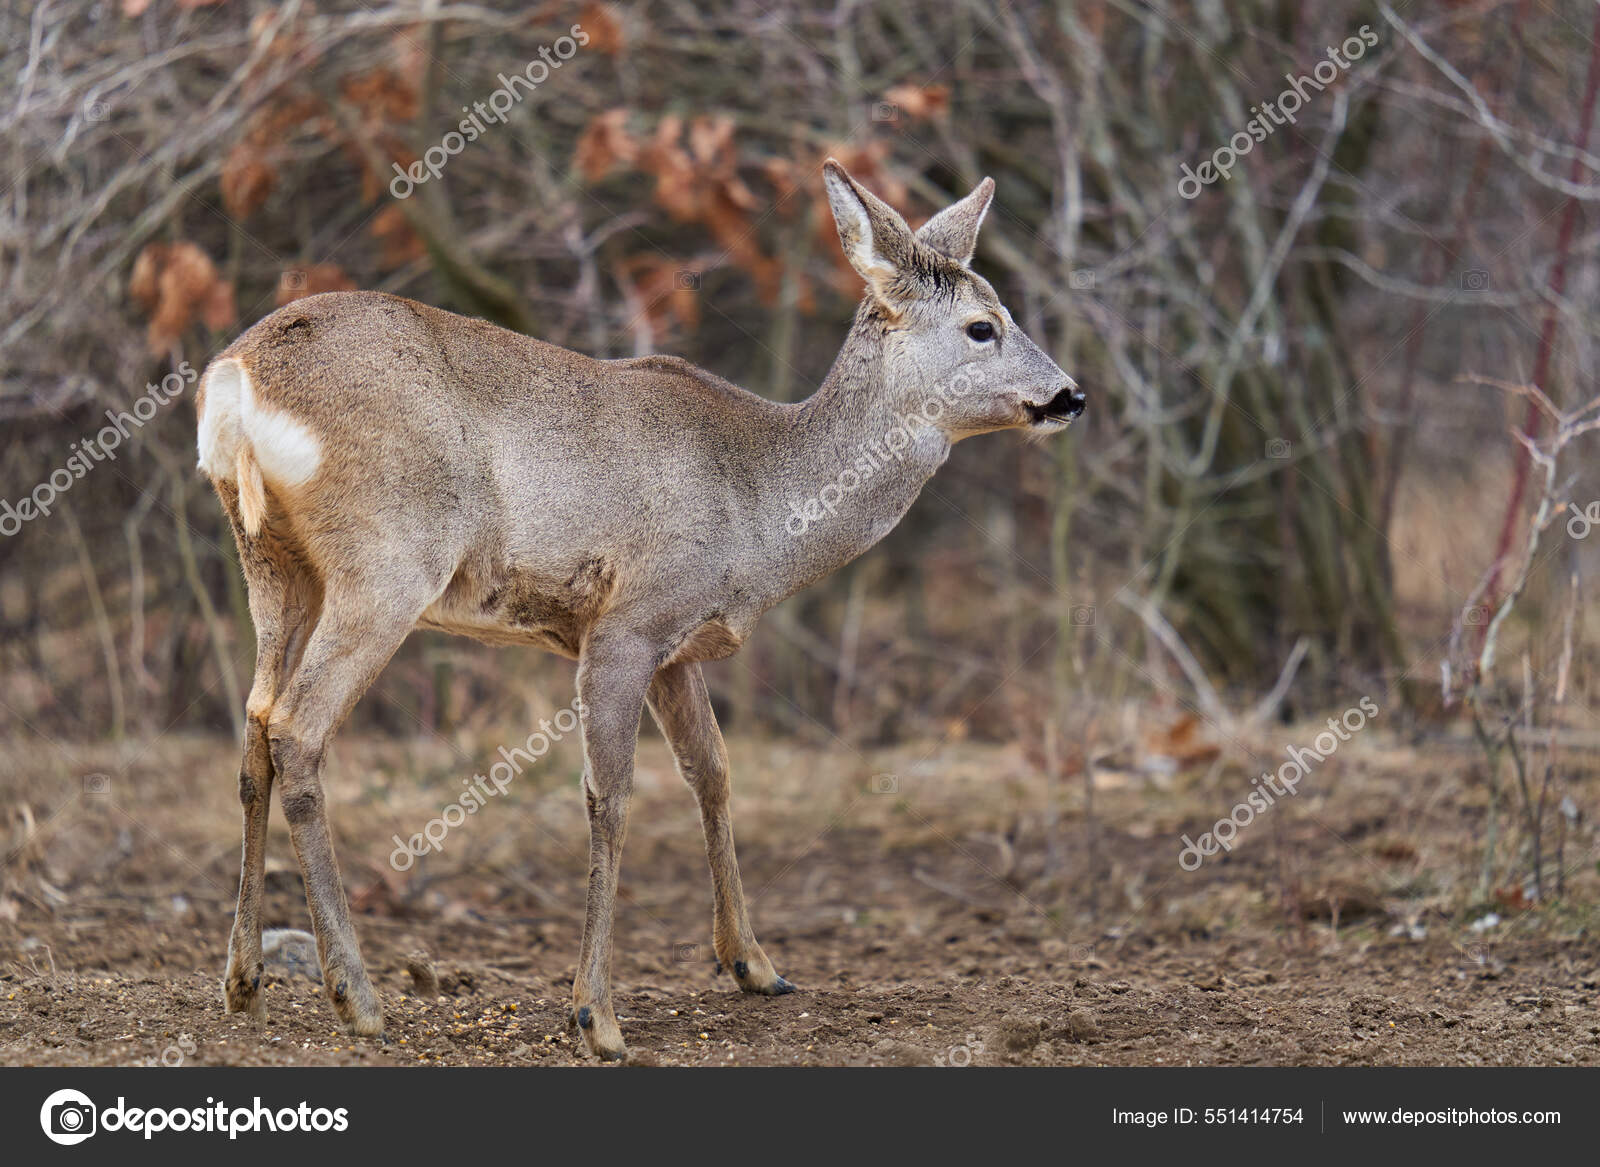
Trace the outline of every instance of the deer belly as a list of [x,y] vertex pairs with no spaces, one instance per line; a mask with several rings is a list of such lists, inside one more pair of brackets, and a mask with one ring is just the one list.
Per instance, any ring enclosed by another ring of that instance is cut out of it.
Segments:
[[602,560],[589,558],[570,572],[556,575],[523,571],[499,572],[492,581],[479,581],[460,574],[419,620],[421,624],[495,644],[532,644],[576,660],[586,630],[607,610],[616,588],[616,572]]

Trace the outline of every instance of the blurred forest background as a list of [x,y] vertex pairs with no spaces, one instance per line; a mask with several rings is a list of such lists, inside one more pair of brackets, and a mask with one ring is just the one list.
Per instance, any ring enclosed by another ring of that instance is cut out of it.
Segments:
[[[1023,743],[1034,766],[1063,778],[1109,763],[1155,724],[1171,755],[1249,722],[1326,718],[1371,693],[1396,723],[1477,733],[1490,769],[1550,814],[1528,751],[1584,745],[1594,728],[1582,569],[1584,406],[1595,395],[1599,158],[1591,149],[1600,9],[1576,0],[1458,0],[1404,3],[1180,0],[743,0],[565,4],[224,0],[15,0],[1,7],[0,500],[19,506],[90,437],[185,362],[197,370],[240,331],[292,298],[332,289],[380,289],[488,319],[600,357],[671,351],[772,399],[801,399],[823,380],[859,294],[821,197],[820,162],[831,153],[916,224],[989,174],[999,183],[976,262],[1024,327],[1089,392],[1090,412],[1065,438],[1038,445],[1007,435],[966,442],[880,549],[774,612],[741,656],[709,670],[730,733],[874,745],[924,738]],[[254,649],[241,579],[223,515],[195,469],[191,386],[29,519],[6,523],[0,543],[0,736],[106,740],[238,727]],[[354,715],[357,727],[400,737],[510,724],[565,703],[571,665],[543,656],[418,634]],[[1194,199],[1178,183],[1365,25],[1376,43]],[[516,105],[401,199],[391,181],[577,24],[586,43],[517,93]]]

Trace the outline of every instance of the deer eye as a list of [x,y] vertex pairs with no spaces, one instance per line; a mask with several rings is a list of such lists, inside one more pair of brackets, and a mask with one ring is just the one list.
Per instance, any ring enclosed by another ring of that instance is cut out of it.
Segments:
[[973,322],[967,326],[966,333],[971,340],[978,342],[987,342],[994,339],[995,331],[993,324],[985,319]]

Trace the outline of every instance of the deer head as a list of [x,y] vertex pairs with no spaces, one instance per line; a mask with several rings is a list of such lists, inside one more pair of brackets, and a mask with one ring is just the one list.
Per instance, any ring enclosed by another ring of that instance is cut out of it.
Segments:
[[952,442],[980,433],[1011,428],[1057,433],[1083,412],[1087,400],[1077,386],[1017,325],[988,282],[970,269],[979,229],[994,194],[994,182],[986,177],[968,196],[942,210],[914,233],[897,212],[854,180],[838,162],[830,158],[824,165],[825,186],[846,258],[866,283],[866,295],[856,321],[857,331],[877,331],[882,345],[881,384],[897,413],[920,412]]

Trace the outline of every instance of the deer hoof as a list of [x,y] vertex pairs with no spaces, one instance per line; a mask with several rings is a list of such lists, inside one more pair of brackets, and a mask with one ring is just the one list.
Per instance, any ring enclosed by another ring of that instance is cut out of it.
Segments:
[[582,1031],[584,1042],[589,1051],[602,1061],[613,1062],[625,1062],[627,1055],[627,1047],[615,1022],[611,1022],[608,1026],[599,1018],[591,1018],[591,1025]]
[[796,991],[796,986],[777,973],[771,966],[764,958],[754,973],[746,961],[733,962],[733,971],[742,991],[749,994],[773,996],[784,995]]
[[226,1011],[230,1013],[246,1013],[258,1022],[266,1021],[266,1007],[264,995],[260,990],[262,978],[259,965],[256,973],[248,978],[242,971],[230,970],[224,979],[222,987]]
[[387,1045],[388,1040],[384,1031],[384,1020],[381,1011],[370,1014],[357,1013],[345,1021],[345,1030],[353,1036],[377,1038]]
[[335,1011],[347,1032],[354,1036],[377,1037],[382,1035],[384,1027],[383,1013],[375,993],[364,975],[354,975],[348,972],[337,976],[337,970],[329,970],[333,975],[324,975],[324,983]]
[[610,1010],[586,1005],[577,1007],[572,1016],[586,1048],[602,1061],[624,1061],[627,1055],[627,1048],[621,1034],[619,1026]]

